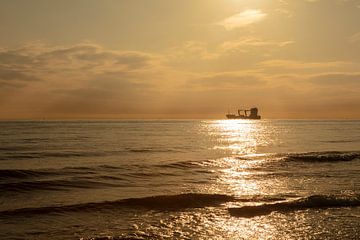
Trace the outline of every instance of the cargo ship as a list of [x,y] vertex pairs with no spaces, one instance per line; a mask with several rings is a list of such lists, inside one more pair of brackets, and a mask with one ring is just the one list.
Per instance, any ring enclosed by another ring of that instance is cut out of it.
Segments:
[[227,119],[261,119],[261,117],[262,116],[258,115],[258,108],[254,107],[255,108],[247,109],[239,109],[238,111],[238,115],[229,113],[227,114],[226,115]]

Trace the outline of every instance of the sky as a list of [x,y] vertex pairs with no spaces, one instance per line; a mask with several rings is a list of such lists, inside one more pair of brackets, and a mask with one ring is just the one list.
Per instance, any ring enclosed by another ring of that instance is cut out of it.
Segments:
[[63,0],[59,1],[37,0],[0,0],[0,119],[45,119],[202,118],[222,119],[228,111],[234,112],[239,108],[257,107],[264,119],[360,119],[360,0]]

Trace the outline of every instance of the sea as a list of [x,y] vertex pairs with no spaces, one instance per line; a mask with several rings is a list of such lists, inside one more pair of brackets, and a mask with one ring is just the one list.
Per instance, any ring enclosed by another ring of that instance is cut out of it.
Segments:
[[134,239],[360,239],[360,120],[132,120],[90,121],[81,120],[77,121],[0,121],[0,239],[75,239],[79,240]]

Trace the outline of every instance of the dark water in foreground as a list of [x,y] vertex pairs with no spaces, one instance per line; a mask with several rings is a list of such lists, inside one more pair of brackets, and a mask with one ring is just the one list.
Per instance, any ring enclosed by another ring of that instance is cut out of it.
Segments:
[[360,121],[251,121],[241,120],[195,121],[138,121],[14,122],[0,122],[0,239],[102,239],[106,237],[117,239],[360,239]]

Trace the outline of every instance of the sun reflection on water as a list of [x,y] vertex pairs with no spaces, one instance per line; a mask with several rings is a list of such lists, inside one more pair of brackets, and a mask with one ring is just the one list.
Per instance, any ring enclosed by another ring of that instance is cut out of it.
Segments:
[[[278,179],[265,176],[272,171],[266,167],[268,161],[269,155],[260,151],[266,149],[272,144],[274,131],[268,128],[260,121],[238,120],[219,120],[211,123],[209,131],[211,136],[215,136],[216,142],[213,149],[224,151],[226,156],[218,159],[214,164],[219,168],[217,183],[217,187],[218,191],[233,195],[243,199],[246,198],[251,199],[255,197],[275,194],[276,189],[281,188],[284,183]],[[274,225],[268,222],[264,222],[262,217],[253,219],[235,218],[224,218],[224,222],[219,221],[217,225],[224,231],[228,233],[230,238],[262,238],[276,233],[276,229]],[[260,204],[262,203],[248,202],[230,203],[229,207],[240,207],[244,205]]]
[[265,160],[261,157],[264,154],[258,154],[257,149],[259,145],[267,144],[267,139],[263,136],[264,128],[260,121],[238,120],[220,120],[211,122],[210,126],[209,133],[216,136],[217,141],[214,147],[216,149],[221,149],[227,153],[227,157],[222,158],[217,161],[217,165],[221,170],[219,174],[218,182],[220,191],[225,190],[223,188],[235,195],[257,195],[262,193],[262,187],[256,179],[252,177],[254,174],[254,169],[260,166]]
[[212,134],[217,134],[219,138],[218,141],[219,144],[214,147],[216,149],[221,149],[229,151],[232,155],[247,154],[255,154],[258,147],[259,146],[267,143],[266,142],[261,133],[262,131],[262,125],[258,121],[240,120],[219,120],[215,121],[211,124],[212,130]]

